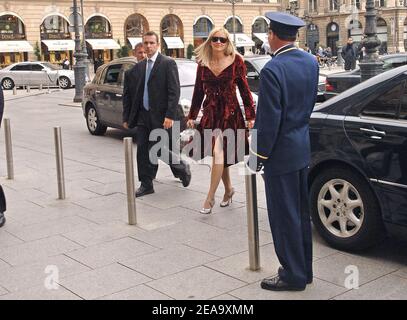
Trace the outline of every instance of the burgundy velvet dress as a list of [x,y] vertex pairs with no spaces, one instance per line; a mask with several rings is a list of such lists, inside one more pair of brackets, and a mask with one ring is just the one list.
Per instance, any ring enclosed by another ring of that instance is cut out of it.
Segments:
[[202,117],[197,128],[201,135],[201,151],[199,155],[191,155],[195,159],[201,159],[207,156],[212,156],[214,143],[214,139],[204,139],[206,129],[219,129],[223,132],[228,129],[229,135],[232,129],[235,137],[234,142],[229,139],[224,139],[223,147],[224,152],[225,166],[231,165],[244,160],[243,156],[248,153],[248,132],[242,112],[237,98],[236,89],[238,87],[244,106],[246,120],[255,120],[255,110],[253,100],[246,77],[246,67],[242,57],[237,54],[233,63],[227,67],[217,76],[206,66],[198,65],[197,76],[190,111],[188,118],[194,120],[196,119],[202,106]]

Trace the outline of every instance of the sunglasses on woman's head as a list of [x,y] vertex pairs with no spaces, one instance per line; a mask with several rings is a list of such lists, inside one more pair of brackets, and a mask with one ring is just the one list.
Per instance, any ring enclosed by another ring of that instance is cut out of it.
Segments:
[[229,40],[228,39],[223,37],[213,37],[212,36],[211,41],[215,43],[218,42],[220,42],[224,44],[225,43]]

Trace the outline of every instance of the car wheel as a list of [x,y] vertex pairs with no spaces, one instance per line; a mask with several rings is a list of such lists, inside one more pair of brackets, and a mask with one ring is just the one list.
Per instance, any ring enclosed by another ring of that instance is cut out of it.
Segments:
[[4,89],[5,90],[11,90],[13,89],[15,85],[13,80],[9,78],[4,78],[2,81],[2,86]]
[[69,80],[70,79],[64,76],[62,76],[58,79],[59,87],[63,89],[67,89],[71,87],[71,81]]
[[91,106],[86,109],[86,115],[87,127],[89,131],[92,135],[104,135],[107,129],[107,126],[103,125],[100,121],[96,110],[94,106]]
[[361,250],[376,244],[384,237],[384,228],[379,205],[376,197],[366,181],[358,174],[349,169],[341,167],[332,167],[321,172],[314,180],[311,186],[310,195],[310,206],[313,223],[319,233],[331,246],[340,250],[351,251],[356,251]]

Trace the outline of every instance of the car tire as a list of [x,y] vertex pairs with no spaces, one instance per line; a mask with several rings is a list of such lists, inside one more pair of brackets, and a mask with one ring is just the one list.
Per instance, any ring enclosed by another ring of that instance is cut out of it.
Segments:
[[4,90],[12,90],[14,88],[15,84],[13,80],[9,78],[5,78],[3,79],[1,84]]
[[105,134],[107,130],[107,126],[104,125],[100,122],[96,108],[92,105],[86,108],[86,119],[87,127],[89,131],[92,135],[103,135]]
[[69,78],[64,76],[60,76],[58,80],[58,84],[60,88],[66,90],[64,89],[69,89],[72,85],[71,86],[71,82]]
[[310,192],[310,207],[313,224],[318,232],[329,245],[337,249],[347,251],[360,251],[376,244],[383,239],[385,232],[379,204],[375,195],[366,180],[356,172],[348,168],[335,166],[328,168],[322,171],[313,181]]

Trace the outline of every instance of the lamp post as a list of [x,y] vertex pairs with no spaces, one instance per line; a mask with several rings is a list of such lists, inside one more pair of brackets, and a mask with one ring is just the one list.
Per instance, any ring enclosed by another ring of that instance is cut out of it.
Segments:
[[82,50],[83,54],[87,54],[86,55],[83,60],[83,61],[85,65],[85,71],[88,78],[89,79],[90,79],[89,66],[89,61],[87,53],[86,43],[85,28],[85,22],[83,8],[83,0],[80,0],[81,6],[81,10],[82,28]]
[[359,65],[361,70],[361,80],[363,81],[368,79],[382,72],[382,67],[383,63],[379,61],[378,56],[378,48],[381,43],[377,36],[377,24],[376,19],[377,14],[376,10],[374,6],[374,0],[366,0],[365,27],[365,32],[366,37],[362,41],[363,46],[365,47],[365,51],[366,55],[364,56],[362,61]]
[[86,67],[83,60],[87,58],[87,54],[82,51],[80,35],[79,28],[79,15],[78,11],[77,0],[73,0],[74,27],[75,33],[75,50],[74,57],[77,59],[73,68],[74,69],[75,85],[75,95],[73,101],[76,102],[82,102],[83,96],[83,88],[85,84],[86,79],[85,75]]
[[231,3],[232,7],[232,13],[233,19],[232,23],[233,35],[233,41],[235,48],[236,46],[236,21],[235,4],[240,1],[236,0],[225,0],[225,2]]

